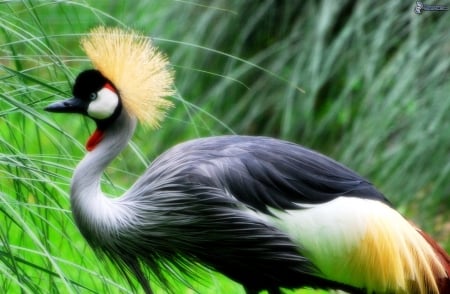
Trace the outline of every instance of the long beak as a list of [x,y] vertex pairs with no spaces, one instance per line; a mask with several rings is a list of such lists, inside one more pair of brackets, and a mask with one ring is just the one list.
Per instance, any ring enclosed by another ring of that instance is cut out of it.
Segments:
[[87,107],[87,103],[79,98],[74,97],[66,100],[60,101],[58,101],[53,103],[44,108],[44,110],[49,112],[66,113],[86,113]]

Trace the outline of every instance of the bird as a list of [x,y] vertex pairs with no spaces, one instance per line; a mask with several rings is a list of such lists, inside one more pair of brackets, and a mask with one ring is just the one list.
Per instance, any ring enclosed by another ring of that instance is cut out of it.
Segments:
[[227,135],[198,138],[175,145],[153,160],[140,178],[121,196],[111,197],[101,191],[101,180],[105,169],[129,143],[138,122],[156,130],[173,104],[167,97],[174,94],[174,73],[165,54],[155,47],[149,38],[132,29],[100,26],[93,29],[81,39],[81,46],[94,66],[79,73],[74,82],[72,98],[51,103],[44,109],[49,112],[82,114],[93,120],[97,127],[86,143],[87,153],[75,168],[70,187],[70,201],[73,218],[82,235],[97,254],[108,257],[131,283],[135,278],[146,294],[155,291],[150,277],[171,291],[163,273],[172,268],[191,276],[193,264],[218,272],[241,284],[246,293],[255,294],[265,290],[269,293],[282,293],[283,289],[313,288],[342,290],[351,293],[450,293],[450,257],[431,237],[401,215],[384,195],[371,182],[332,158],[292,142],[263,136]]

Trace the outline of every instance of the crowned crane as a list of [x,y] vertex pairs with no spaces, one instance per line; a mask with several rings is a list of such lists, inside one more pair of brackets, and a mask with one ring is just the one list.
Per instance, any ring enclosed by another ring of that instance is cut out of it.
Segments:
[[129,280],[134,274],[146,293],[153,293],[143,267],[150,269],[158,278],[168,265],[186,273],[193,264],[217,271],[242,284],[247,294],[266,290],[270,293],[279,293],[282,288],[292,289],[306,287],[343,290],[352,293],[450,293],[450,257],[428,235],[403,218],[371,183],[341,164],[323,155],[293,143],[266,137],[238,136],[221,136],[197,139],[177,145],[154,160],[144,174],[121,197],[109,198],[102,193],[100,183],[105,168],[127,145],[134,132],[138,120],[156,128],[171,105],[164,97],[172,94],[173,73],[168,67],[168,59],[154,47],[148,39],[133,31],[114,28],[98,27],[81,40],[81,45],[95,67],[78,74],[73,87],[73,98],[51,104],[45,109],[50,112],[79,113],[94,119],[97,128],[86,144],[88,152],[75,169],[71,184],[70,201],[76,225],[91,247],[112,260]]

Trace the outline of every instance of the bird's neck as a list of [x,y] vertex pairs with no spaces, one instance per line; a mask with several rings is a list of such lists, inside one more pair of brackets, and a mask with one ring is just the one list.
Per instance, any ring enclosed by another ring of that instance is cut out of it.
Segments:
[[71,185],[71,195],[70,197],[73,215],[80,230],[87,239],[91,238],[101,238],[104,232],[112,232],[116,229],[118,224],[123,223],[123,218],[128,215],[127,206],[122,203],[120,198],[109,198],[104,195],[101,190],[101,178],[105,169],[114,158],[126,147],[134,132],[136,125],[136,119],[130,116],[123,110],[116,120],[105,130],[103,139],[90,153],[89,151],[75,169]]

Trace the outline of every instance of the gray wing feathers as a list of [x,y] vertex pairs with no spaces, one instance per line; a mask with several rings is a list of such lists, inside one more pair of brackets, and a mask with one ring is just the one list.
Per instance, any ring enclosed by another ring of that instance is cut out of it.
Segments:
[[385,197],[366,180],[341,164],[321,154],[295,144],[280,140],[263,137],[231,136],[224,136],[193,140],[179,145],[169,150],[154,162],[143,182],[147,185],[156,178],[171,178],[175,183],[207,186],[225,190],[231,196],[257,210],[268,213],[268,206],[280,209],[298,209],[303,204],[316,204],[330,201],[340,196],[349,196],[375,199],[388,203]]

